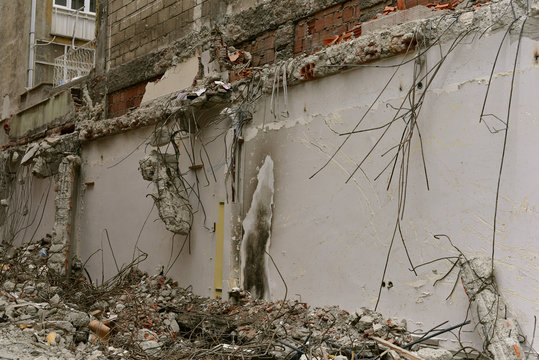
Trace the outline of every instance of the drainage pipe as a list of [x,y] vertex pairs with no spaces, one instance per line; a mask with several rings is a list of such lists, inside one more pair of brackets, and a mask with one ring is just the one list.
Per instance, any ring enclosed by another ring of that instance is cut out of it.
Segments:
[[34,84],[34,70],[35,48],[35,37],[36,15],[36,0],[31,0],[31,10],[30,29],[29,52],[28,67],[28,71],[27,88],[32,88]]

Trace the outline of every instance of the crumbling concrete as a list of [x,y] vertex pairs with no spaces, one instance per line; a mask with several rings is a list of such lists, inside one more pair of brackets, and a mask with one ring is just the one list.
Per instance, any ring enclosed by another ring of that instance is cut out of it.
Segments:
[[470,260],[462,259],[460,263],[461,267],[461,279],[466,293],[470,299],[471,303],[470,309],[472,316],[476,323],[480,335],[485,342],[485,346],[492,354],[495,360],[516,360],[521,358],[522,351],[519,342],[519,336],[521,333],[517,322],[507,310],[507,306],[501,298],[496,285],[494,275],[492,271],[492,265],[491,258],[484,257],[482,258],[475,258]]
[[[289,75],[287,85],[294,85],[305,81],[318,79],[339,73],[352,67],[380,60],[404,53],[414,54],[418,48],[428,46],[442,40],[446,42],[468,33],[495,31],[500,28],[506,27],[512,22],[514,18],[496,14],[503,14],[510,5],[509,0],[502,0],[474,10],[468,9],[450,13],[440,12],[438,16],[426,19],[422,18],[401,23],[388,29],[382,22],[377,30],[375,26],[369,26],[369,33],[351,40],[327,47],[322,50],[311,55],[301,56],[284,61]],[[281,75],[275,71],[275,67],[283,67],[283,61],[272,66],[265,66],[261,72],[254,73],[254,77],[260,77],[264,84],[265,93],[271,93],[275,82],[273,77]],[[515,13],[519,16],[525,14],[525,9],[521,7],[515,7]],[[413,18],[413,14],[422,14],[417,10],[412,9],[404,11],[410,13],[409,17]],[[515,30],[522,23],[524,16],[514,26]],[[404,13],[400,18],[407,19]]]
[[241,259],[242,265],[243,288],[248,291],[256,298],[270,298],[269,279],[269,261],[268,261],[271,232],[272,209],[273,203],[274,185],[273,162],[269,154],[265,159],[264,163],[257,176],[258,184],[254,194],[251,206],[243,222],[244,232],[242,243]]
[[139,162],[141,174],[145,180],[154,182],[154,190],[152,196],[158,209],[160,217],[169,231],[178,234],[189,234],[192,223],[192,210],[189,201],[186,186],[179,172],[178,164],[178,160],[175,154],[161,153],[156,150],[151,150],[153,151]]
[[79,153],[80,147],[80,143],[78,140],[78,134],[74,133],[63,136],[51,137],[29,145],[21,161],[21,166],[32,165],[32,172],[36,177],[43,178],[49,177],[58,174],[60,165],[65,155],[75,155]]
[[64,274],[70,269],[70,250],[72,238],[74,211],[73,206],[76,202],[73,197],[76,195],[77,174],[81,161],[79,157],[75,155],[68,155],[62,159],[59,165],[57,179],[57,194],[55,200],[55,223],[53,229],[52,240],[52,244],[49,252],[48,265],[51,270],[59,274]]

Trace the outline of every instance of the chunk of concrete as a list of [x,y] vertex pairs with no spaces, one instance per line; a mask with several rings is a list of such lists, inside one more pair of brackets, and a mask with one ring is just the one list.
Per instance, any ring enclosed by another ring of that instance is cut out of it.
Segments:
[[159,81],[150,82],[146,85],[146,89],[141,104],[147,103],[157,98],[192,86],[194,80],[199,70],[199,61],[197,56],[194,56],[175,66],[168,69]]
[[417,353],[419,357],[425,360],[451,360],[452,358],[452,353],[449,351],[445,349],[441,348],[423,348],[416,352]]
[[517,360],[521,358],[522,350],[520,346],[519,339],[520,329],[516,320],[507,310],[507,307],[499,293],[492,269],[491,257],[482,257],[468,260],[463,258],[460,262],[461,270],[461,278],[465,291],[471,302],[470,311],[475,322],[480,335],[487,345],[487,349],[491,352],[495,360]]

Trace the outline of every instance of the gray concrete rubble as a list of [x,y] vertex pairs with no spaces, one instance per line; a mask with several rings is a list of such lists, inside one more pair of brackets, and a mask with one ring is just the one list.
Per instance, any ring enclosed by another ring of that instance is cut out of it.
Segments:
[[516,319],[512,316],[498,291],[494,275],[492,271],[492,263],[490,258],[485,257],[481,258],[475,258],[468,260],[462,259],[460,263],[461,267],[461,279],[466,293],[471,300],[470,312],[476,324],[478,332],[483,339],[486,347],[493,356],[495,360],[516,360],[521,358],[523,354],[519,340],[521,333]]
[[165,153],[161,153],[157,150],[152,150],[146,157],[140,160],[140,170],[142,175],[145,180],[154,182],[154,190],[152,195],[160,216],[168,230],[177,234],[188,234],[192,224],[192,212],[187,193],[186,185],[179,172],[178,165],[178,160],[175,154]]
[[[380,354],[382,350],[371,337],[384,337],[398,347],[412,341],[405,324],[385,318],[378,313],[362,307],[352,314],[336,306],[316,307],[294,300],[271,302],[253,299],[248,292],[240,291],[235,305],[225,301],[197,296],[188,288],[181,288],[170,278],[142,273],[134,267],[99,286],[86,281],[78,269],[71,271],[69,280],[53,278],[46,261],[51,245],[48,239],[43,240],[16,248],[9,253],[0,244],[0,356],[5,358],[30,359],[137,359],[182,358],[202,359],[209,350],[214,358],[241,359],[246,357],[273,360],[281,360],[313,354],[307,359],[330,357],[350,360],[352,352],[361,358],[371,358]],[[426,352],[428,360],[447,360],[436,351],[432,349]]]

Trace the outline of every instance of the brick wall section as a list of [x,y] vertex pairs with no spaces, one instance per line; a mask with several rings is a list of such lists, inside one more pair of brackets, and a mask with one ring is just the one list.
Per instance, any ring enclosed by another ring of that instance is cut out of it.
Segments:
[[296,24],[295,31],[294,52],[294,56],[305,54],[311,54],[324,48],[323,39],[332,36],[340,35],[347,31],[350,31],[360,24],[360,0],[353,0],[329,8],[319,12],[308,18],[300,21]]
[[238,49],[249,52],[252,56],[251,65],[256,67],[261,66],[265,64],[273,63],[275,59],[275,31],[272,30],[259,36],[254,40],[245,42],[241,44],[234,46]]
[[209,18],[210,10],[210,0],[110,0],[109,7],[108,22],[110,26],[110,51],[109,66],[113,68],[168,45],[183,37],[194,29],[195,16],[197,13],[201,20]]
[[143,81],[143,82],[133,85],[117,91],[113,92],[109,94],[108,104],[108,117],[112,118],[120,116],[126,113],[131,109],[137,108],[140,104],[144,95],[146,86],[149,81]]

